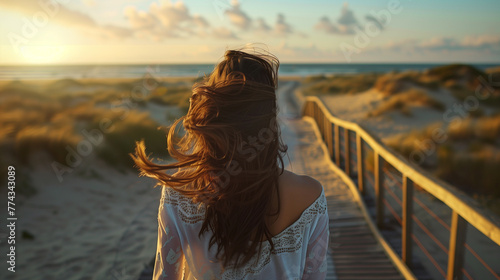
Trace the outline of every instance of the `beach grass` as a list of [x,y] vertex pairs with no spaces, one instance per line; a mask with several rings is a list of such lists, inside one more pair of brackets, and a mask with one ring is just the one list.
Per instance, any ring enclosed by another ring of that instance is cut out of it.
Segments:
[[[498,184],[500,180],[500,136],[500,114],[475,118],[471,117],[453,122],[444,129],[440,124],[431,125],[420,131],[413,131],[407,134],[395,136],[385,142],[408,159],[415,158],[416,154],[425,155],[420,163],[421,166],[431,171],[440,178],[471,193],[495,197],[500,197],[500,188]],[[433,139],[437,128],[443,129],[442,137],[438,139]]]
[[330,76],[318,75],[305,78],[303,83],[302,90],[305,95],[323,95],[346,94],[351,94],[365,91],[371,88],[380,74],[370,73],[365,73],[363,74],[346,74]]
[[[149,151],[161,158],[167,158],[165,131],[161,129],[161,125],[142,109],[148,102],[178,106],[186,110],[189,105],[189,98],[191,91],[191,79],[172,81],[155,81],[158,86],[150,90],[139,89],[142,81],[137,79],[119,80],[114,82],[84,81],[69,79],[64,79],[45,83],[35,82],[15,81],[4,83],[0,90],[0,146],[5,153],[1,156],[11,164],[32,165],[40,164],[32,161],[35,154],[45,152],[52,160],[66,165],[68,150],[77,150],[82,141],[88,141],[86,134],[91,131],[99,131],[103,141],[92,144],[95,155],[113,168],[133,168],[133,163],[128,154],[134,151],[135,142],[144,139]],[[166,111],[166,116],[177,117],[175,113]],[[102,122],[107,124],[106,130],[102,129]]]
[[370,112],[366,113],[368,117],[379,116],[388,112],[393,111],[398,111],[404,115],[408,116],[412,116],[411,107],[419,106],[428,107],[440,111],[445,111],[445,105],[441,102],[430,96],[425,91],[414,88],[412,88],[398,94],[394,95],[388,97],[384,100],[374,109]]
[[440,84],[438,80],[428,77],[420,72],[410,71],[405,72],[397,73],[388,73],[381,76],[377,79],[375,83],[373,88],[377,90],[381,93],[386,96],[390,96],[396,94],[415,88],[419,88],[427,90],[434,90],[438,89]]

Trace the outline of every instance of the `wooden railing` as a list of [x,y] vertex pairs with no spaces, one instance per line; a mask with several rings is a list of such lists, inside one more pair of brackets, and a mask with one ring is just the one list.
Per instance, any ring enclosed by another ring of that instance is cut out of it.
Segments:
[[[298,101],[303,110],[303,115],[311,117],[316,121],[331,158],[338,167],[343,166],[343,170],[347,176],[357,180],[356,187],[360,194],[364,194],[366,189],[365,170],[366,165],[364,151],[364,145],[369,145],[373,151],[373,164],[375,199],[375,215],[376,225],[379,229],[384,227],[384,189],[383,185],[384,175],[383,167],[386,162],[401,173],[402,186],[401,241],[401,256],[392,251],[389,255],[393,258],[397,257],[411,269],[412,259],[412,218],[414,219],[413,207],[415,184],[448,206],[452,212],[449,241],[447,271],[442,273],[448,279],[462,279],[466,229],[468,224],[475,228],[496,244],[500,246],[500,223],[492,216],[480,208],[474,200],[458,192],[451,186],[439,180],[435,179],[417,166],[412,164],[389,148],[359,124],[343,120],[332,115],[319,98],[315,97],[308,97]],[[357,174],[352,173],[351,158],[355,150]],[[355,133],[355,147],[351,147],[350,136]],[[343,146],[341,150],[341,131],[343,131]],[[497,279],[499,275],[493,272]]]

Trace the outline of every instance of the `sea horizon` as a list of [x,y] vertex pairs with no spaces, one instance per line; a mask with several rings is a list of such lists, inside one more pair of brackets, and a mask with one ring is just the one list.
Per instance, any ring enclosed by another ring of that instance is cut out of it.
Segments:
[[[210,73],[213,69],[214,63],[203,63],[177,64],[174,63],[170,64],[121,64],[53,65],[0,65],[0,80],[20,80],[43,79],[63,79],[68,78],[72,79],[91,78],[138,78],[148,75],[154,76],[159,78],[172,77],[198,77]],[[394,71],[423,71],[435,67],[445,65],[456,64],[458,63],[311,63],[302,63],[280,63],[279,76],[304,76],[326,74],[346,74],[367,73],[371,72],[384,73]],[[464,64],[471,65],[483,71],[489,68],[498,67],[500,63],[459,63]]]

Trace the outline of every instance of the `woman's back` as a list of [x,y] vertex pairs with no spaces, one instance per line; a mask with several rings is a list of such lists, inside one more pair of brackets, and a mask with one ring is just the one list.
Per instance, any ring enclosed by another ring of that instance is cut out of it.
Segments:
[[326,274],[326,253],[328,241],[328,218],[326,208],[326,202],[322,186],[315,180],[306,176],[300,176],[286,170],[280,177],[279,182],[280,214],[276,217],[268,217],[268,226],[273,235],[272,240],[276,246],[272,251],[268,241],[262,241],[261,254],[255,256],[245,266],[234,269],[228,269],[224,271],[223,266],[215,259],[216,248],[209,248],[210,231],[199,237],[198,234],[205,215],[204,203],[195,203],[189,198],[184,196],[168,187],[163,188],[158,217],[159,227],[157,252],[154,275],[154,279],[324,279]]
[[[274,55],[229,50],[207,78],[194,85],[188,112],[185,116],[175,121],[168,131],[167,140],[168,152],[177,161],[163,165],[152,161],[147,154],[143,142],[138,143],[134,160],[142,175],[157,179],[164,188],[159,210],[158,254],[155,267],[155,279],[294,279],[314,275],[314,279],[323,279],[326,272],[325,254],[328,240],[328,221],[323,190],[320,184],[307,176],[299,176],[284,170],[284,162],[287,146],[282,142],[277,116],[278,59]],[[182,122],[183,133],[176,134],[176,126]]]

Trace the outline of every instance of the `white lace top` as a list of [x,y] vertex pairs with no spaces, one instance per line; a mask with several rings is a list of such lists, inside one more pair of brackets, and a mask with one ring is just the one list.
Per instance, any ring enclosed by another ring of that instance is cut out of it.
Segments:
[[230,269],[223,271],[220,263],[216,262],[216,244],[209,251],[209,242],[211,235],[206,233],[199,237],[198,236],[204,217],[205,210],[202,204],[195,204],[188,198],[168,187],[163,187],[158,216],[158,240],[153,279],[249,279],[273,279],[280,280],[303,279],[325,279],[327,270],[326,263],[326,256],[329,234],[328,217],[326,209],[326,199],[323,190],[319,197],[302,213],[299,219],[280,233],[272,238],[276,249],[271,252],[269,242],[265,241],[260,257],[255,256],[246,266],[236,269]]

